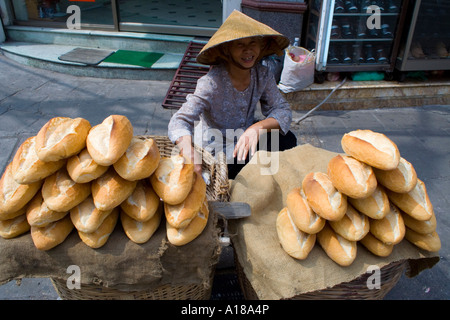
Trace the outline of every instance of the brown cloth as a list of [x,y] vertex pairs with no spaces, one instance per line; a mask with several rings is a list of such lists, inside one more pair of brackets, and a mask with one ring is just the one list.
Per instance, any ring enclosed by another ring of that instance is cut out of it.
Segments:
[[169,243],[166,236],[166,220],[162,219],[161,224],[150,240],[143,244],[137,244],[128,239],[123,230],[119,220],[114,231],[104,246],[95,250],[82,243],[75,228],[63,243],[48,251],[40,251],[35,248],[29,232],[14,239],[4,239],[0,237],[0,284],[16,279],[27,277],[49,277],[66,281],[73,273],[67,273],[67,268],[71,265],[80,266],[81,284],[96,284],[124,291],[151,290],[163,285],[203,285],[208,289],[212,284],[212,275],[220,255],[219,231],[217,227],[217,214],[210,211],[209,220],[201,235],[191,242],[183,246],[177,247]]
[[431,267],[440,259],[436,253],[430,253],[420,250],[405,240],[395,246],[390,256],[383,258],[373,255],[360,244],[358,244],[356,259],[349,267],[341,267],[328,257],[317,242],[307,258],[303,260],[294,259],[285,252],[279,242],[276,229],[276,219],[279,212],[286,204],[286,196],[292,188],[301,186],[304,177],[310,172],[318,171],[326,173],[328,161],[338,154],[306,144],[281,152],[267,153],[259,150],[251,160],[236,177],[231,186],[231,201],[247,202],[251,208],[251,216],[244,219],[229,221],[229,229],[237,258],[247,278],[259,299],[288,299],[301,294],[333,287],[338,284],[350,281],[367,272],[369,265],[376,265],[381,268],[392,262],[409,259],[412,271],[419,272],[423,269]]

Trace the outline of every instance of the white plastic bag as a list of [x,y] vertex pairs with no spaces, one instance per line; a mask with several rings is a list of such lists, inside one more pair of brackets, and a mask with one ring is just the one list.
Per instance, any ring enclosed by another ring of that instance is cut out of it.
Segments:
[[[286,49],[283,67],[278,88],[285,93],[298,91],[310,85],[314,82],[314,78],[315,54],[302,47],[291,46]],[[300,61],[297,62],[293,60],[292,55],[297,59],[300,57]]]

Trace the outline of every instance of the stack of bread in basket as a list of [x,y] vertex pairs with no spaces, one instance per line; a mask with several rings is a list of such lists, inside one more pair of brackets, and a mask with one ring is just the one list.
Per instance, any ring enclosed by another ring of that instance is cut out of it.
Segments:
[[195,239],[205,228],[208,217],[208,207],[206,199],[206,185],[202,177],[194,172],[192,164],[179,154],[174,154],[169,157],[161,157],[157,144],[151,137],[134,136],[132,124],[124,115],[111,115],[94,127],[84,118],[55,117],[49,120],[36,135],[27,139],[18,149],[13,159],[7,166],[0,180],[0,237],[13,238],[29,231],[37,249],[48,250],[62,243],[75,228],[84,243],[93,248],[103,247],[119,220],[128,238],[137,243],[146,243],[158,228],[164,214],[166,218],[167,239],[174,245],[183,245]]
[[342,136],[341,144],[345,154],[339,154],[328,162],[327,173],[319,172],[311,172],[305,176],[301,184],[289,192],[286,199],[286,207],[279,212],[276,222],[277,234],[282,247],[293,258],[301,260],[306,258],[317,241],[329,258],[342,266],[350,266],[356,257],[358,241],[374,255],[384,257],[390,255],[394,246],[405,238],[419,248],[432,252],[439,251],[441,244],[436,228],[436,218],[423,181],[419,180],[411,163],[401,157],[397,145],[384,134],[367,130],[354,130]]

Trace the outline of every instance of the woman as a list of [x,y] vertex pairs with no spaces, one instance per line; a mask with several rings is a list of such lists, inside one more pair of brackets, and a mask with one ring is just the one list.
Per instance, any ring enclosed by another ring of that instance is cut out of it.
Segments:
[[[204,47],[197,57],[197,62],[213,66],[208,74],[199,79],[194,94],[188,95],[187,100],[171,119],[168,130],[170,140],[178,145],[183,155],[194,162],[196,171],[201,173],[201,158],[194,150],[193,143],[197,143],[214,155],[221,151],[225,152],[230,178],[234,178],[249,158],[257,149],[262,135],[275,129],[281,132],[279,141],[274,141],[272,145],[279,143],[280,151],[296,146],[296,137],[289,131],[292,115],[289,105],[278,89],[274,77],[266,67],[259,63],[265,57],[276,53],[280,55],[290,42],[287,38],[265,25],[249,17],[238,11],[234,11],[227,19]],[[255,121],[255,112],[259,102],[262,113],[266,118],[260,121]]]

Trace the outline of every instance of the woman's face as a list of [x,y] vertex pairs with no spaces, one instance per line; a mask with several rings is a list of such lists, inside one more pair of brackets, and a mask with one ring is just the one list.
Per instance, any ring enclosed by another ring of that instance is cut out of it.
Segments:
[[231,61],[239,66],[244,69],[248,69],[253,67],[257,60],[259,56],[261,51],[262,39],[259,37],[252,37],[250,38],[246,38],[233,41],[229,44],[229,50]]

